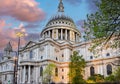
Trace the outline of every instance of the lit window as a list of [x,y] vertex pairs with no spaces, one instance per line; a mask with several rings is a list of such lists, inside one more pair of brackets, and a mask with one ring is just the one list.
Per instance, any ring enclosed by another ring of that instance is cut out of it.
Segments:
[[92,65],[90,68],[90,74],[92,77],[95,73],[94,67]]
[[107,66],[107,75],[113,74],[112,73],[112,67],[109,63]]

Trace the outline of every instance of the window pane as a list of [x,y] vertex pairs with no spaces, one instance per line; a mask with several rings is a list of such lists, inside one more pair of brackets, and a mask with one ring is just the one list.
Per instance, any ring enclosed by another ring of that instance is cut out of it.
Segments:
[[109,63],[107,66],[107,75],[113,74],[112,73],[112,67]]
[[91,68],[90,66],[90,74],[92,77],[95,73],[93,65]]

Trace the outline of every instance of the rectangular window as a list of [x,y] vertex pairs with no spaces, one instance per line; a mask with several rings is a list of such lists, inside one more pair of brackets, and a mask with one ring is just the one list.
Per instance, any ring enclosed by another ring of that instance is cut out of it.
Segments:
[[30,54],[30,59],[34,58],[33,57],[33,51],[31,49]]

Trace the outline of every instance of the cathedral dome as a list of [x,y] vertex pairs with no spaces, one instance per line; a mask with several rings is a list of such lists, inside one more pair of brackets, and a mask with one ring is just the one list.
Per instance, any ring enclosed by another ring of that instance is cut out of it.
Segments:
[[50,19],[46,25],[46,29],[47,27],[56,26],[61,26],[59,25],[64,26],[62,25],[67,26],[68,26],[72,28],[76,28],[74,21],[69,17],[63,14],[58,14],[54,16]]
[[40,35],[40,37],[44,39],[49,38],[51,38],[60,42],[66,41],[75,42],[79,42],[80,37],[81,35],[78,29],[77,29],[75,24],[73,20],[69,17],[64,14],[64,8],[62,0],[60,0],[59,7],[58,5],[58,10],[57,14],[52,17],[48,22],[45,27],[42,31]]

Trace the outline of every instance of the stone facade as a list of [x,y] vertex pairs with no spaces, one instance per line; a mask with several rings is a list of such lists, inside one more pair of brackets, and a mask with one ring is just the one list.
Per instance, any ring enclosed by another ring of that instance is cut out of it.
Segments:
[[50,63],[54,63],[57,67],[58,71],[58,76],[54,77],[53,75],[52,80],[52,81],[56,83],[69,83],[69,79],[68,75],[69,71],[69,68],[68,68],[70,60],[70,56],[72,55],[73,51],[75,51],[79,52],[79,55],[83,55],[83,56],[87,63],[85,70],[84,77],[86,79],[90,76],[94,74],[100,74],[106,76],[107,76],[112,73],[116,66],[115,61],[118,61],[119,59],[120,54],[118,50],[116,49],[114,50],[110,48],[108,49],[104,49],[100,51],[98,56],[95,56],[95,54],[89,51],[89,47],[91,46],[91,42],[80,42],[80,36],[81,36],[80,32],[76,27],[74,21],[69,17],[64,14],[64,9],[63,5],[62,0],[60,0],[60,2],[58,8],[58,13],[49,20],[45,27],[42,31],[40,35],[41,38],[40,38],[39,42],[35,42],[31,41],[22,49],[20,50],[19,63],[20,73],[19,71],[20,79],[20,83],[33,83],[31,82],[38,84],[43,82],[44,77],[39,74],[43,73],[41,72],[41,68],[44,72],[45,67]]
[[[114,49],[110,48],[106,49],[102,49],[99,53],[95,54],[89,51],[89,47],[91,46],[91,42],[89,41],[85,42],[81,42],[80,39],[81,35],[80,31],[76,28],[74,21],[69,17],[64,14],[64,9],[63,5],[62,0],[60,0],[60,2],[58,8],[58,13],[49,20],[45,27],[40,34],[40,40],[36,42],[31,41],[26,44],[22,49],[20,49],[18,60],[18,73],[17,77],[18,81],[17,82],[21,84],[39,84],[43,83],[44,77],[42,74],[48,64],[51,63],[55,64],[57,68],[57,72],[54,72],[58,74],[57,76],[52,76],[52,78],[51,82],[60,83],[69,83],[69,79],[68,75],[69,71],[69,68],[68,68],[70,60],[70,56],[72,55],[73,51],[76,51],[80,54],[78,55],[83,55],[83,57],[87,63],[86,67],[85,68],[84,78],[86,79],[90,76],[94,74],[100,74],[106,76],[110,75],[114,70],[117,66],[119,62],[120,56],[120,50],[118,49]],[[2,62],[3,60],[0,63],[1,68],[3,66],[7,63],[11,64],[14,62],[9,60],[9,61]],[[8,72],[5,72],[5,75],[6,73],[12,81],[13,79],[13,75],[7,74]],[[5,81],[4,75],[1,76],[3,82],[4,79]],[[3,75],[3,72],[4,71],[0,70],[2,73]],[[13,73],[13,69],[12,67],[12,72],[10,73]]]
[[15,65],[14,60],[14,56],[17,56],[15,55],[17,54],[12,51],[12,47],[10,43],[11,42],[9,42],[4,50],[3,56],[1,57],[0,58],[0,82],[2,82],[2,84],[9,84],[7,83],[13,84],[14,72],[14,63]]

